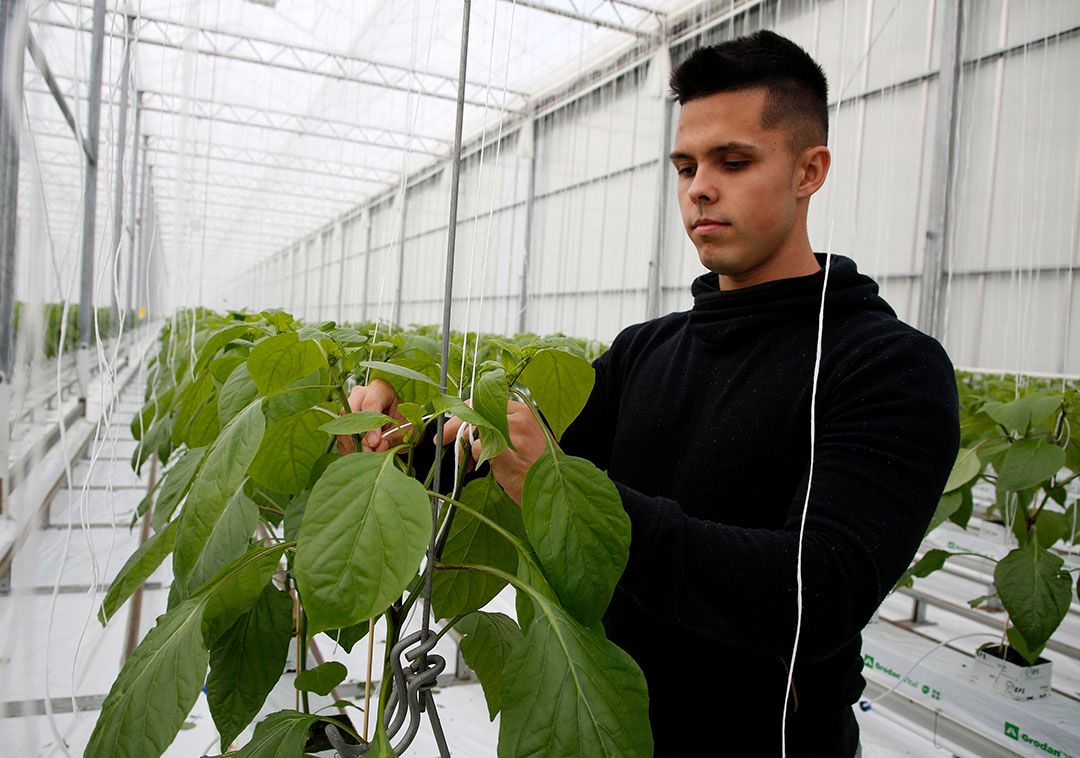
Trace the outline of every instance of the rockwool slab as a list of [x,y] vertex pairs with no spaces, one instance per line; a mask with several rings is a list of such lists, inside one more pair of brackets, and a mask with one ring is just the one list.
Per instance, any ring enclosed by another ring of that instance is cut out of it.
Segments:
[[935,712],[940,713],[1020,755],[1055,756],[1059,758],[1080,758],[1080,702],[1055,693],[1036,701],[1015,701],[979,683],[973,659],[959,652],[943,647],[937,650],[916,666],[917,662],[935,646],[932,641],[884,622],[874,622],[864,631],[863,639],[864,676],[889,688],[900,681],[897,692]]

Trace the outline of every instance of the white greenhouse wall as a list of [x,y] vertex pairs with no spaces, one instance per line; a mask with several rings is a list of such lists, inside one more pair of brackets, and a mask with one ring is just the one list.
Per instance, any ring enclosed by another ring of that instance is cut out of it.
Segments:
[[[453,328],[505,332],[559,332],[610,341],[622,327],[649,317],[651,278],[661,295],[655,313],[690,307],[689,282],[703,271],[679,220],[664,143],[664,59],[655,55],[570,99],[547,108],[538,117],[489,129],[461,162],[453,309]],[[1080,374],[1080,244],[1080,99],[1075,96],[1080,60],[1080,3],[1059,0],[976,2],[964,1],[955,125],[956,151],[949,186],[943,341],[958,366]],[[730,3],[705,4],[671,27],[670,52],[675,65],[691,50],[764,27],[776,29],[804,46],[822,65],[830,81],[832,166],[828,182],[811,204],[810,231],[813,248],[850,256],[881,284],[882,293],[905,321],[918,325],[938,115],[942,38],[947,0],[790,2],[746,3],[749,11],[729,13]],[[392,192],[263,263],[238,285],[251,304],[288,306],[306,318],[427,324],[441,321],[450,175],[446,163],[408,181],[402,224],[399,193]],[[699,33],[702,18],[727,16]],[[530,219],[530,172],[534,163],[533,196]],[[669,134],[678,116],[671,106]]]

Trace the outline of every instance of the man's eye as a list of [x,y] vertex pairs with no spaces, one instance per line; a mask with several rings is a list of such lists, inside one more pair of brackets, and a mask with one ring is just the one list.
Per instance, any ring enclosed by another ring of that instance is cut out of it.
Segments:
[[686,166],[682,167],[677,167],[676,169],[678,176],[693,176],[695,172],[695,168],[692,166]]
[[733,160],[731,161],[725,161],[723,165],[726,169],[733,170],[739,170],[744,168],[751,162],[748,160]]

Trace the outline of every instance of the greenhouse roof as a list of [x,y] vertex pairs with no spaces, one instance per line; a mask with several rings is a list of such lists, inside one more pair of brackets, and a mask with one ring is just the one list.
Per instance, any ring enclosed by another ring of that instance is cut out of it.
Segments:
[[[433,0],[299,3],[291,0],[256,0],[192,4],[149,0],[139,3],[107,2],[97,234],[107,245],[116,146],[107,142],[121,113],[125,36],[135,40],[129,92],[139,92],[142,135],[164,250],[171,259],[210,254],[219,277],[237,273],[380,194],[394,192],[402,176],[449,157],[453,144],[463,4]],[[603,70],[604,62],[652,45],[667,17],[689,4],[684,0],[482,0],[472,4],[464,115],[466,141],[527,112],[539,98],[565,88],[582,72]],[[34,188],[37,175],[52,237],[77,241],[83,166],[80,146],[48,89],[45,77],[28,62],[27,108],[33,145],[23,147],[23,187]],[[83,0],[32,3],[30,31],[84,133],[94,5]],[[131,173],[129,144],[124,174]]]

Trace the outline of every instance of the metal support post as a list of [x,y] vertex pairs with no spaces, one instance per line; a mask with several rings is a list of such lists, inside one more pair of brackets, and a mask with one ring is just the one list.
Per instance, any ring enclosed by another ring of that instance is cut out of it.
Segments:
[[671,69],[670,50],[665,46],[658,51],[650,65],[648,89],[650,97],[658,100],[658,106],[661,119],[661,141],[657,166],[657,199],[652,250],[648,268],[648,284],[646,308],[646,318],[650,319],[660,317],[662,308],[663,256],[670,188],[669,178],[670,174],[668,153],[671,148],[673,104],[667,95],[667,83]]
[[[134,29],[134,18],[127,16],[127,34],[124,43],[121,73],[119,110],[115,143],[114,170],[114,190],[112,208],[113,225],[111,254],[107,259],[113,267],[117,267],[122,258],[123,223],[124,219],[123,208],[124,175],[123,168],[125,154],[127,125],[128,95],[130,80],[131,48]],[[119,329],[121,316],[119,278],[109,277],[112,291],[111,305],[112,327],[115,334]]]
[[148,238],[153,226],[146,222],[150,215],[152,167],[148,164],[148,154],[146,148],[149,139],[144,136],[142,142],[141,158],[142,162],[142,185],[139,193],[138,228],[135,247],[132,252],[132,267],[134,271],[134,286],[133,307],[138,319],[141,314],[141,308],[145,307],[147,315],[149,311],[149,293],[143,290],[147,267],[146,260],[149,254],[151,242]]
[[99,153],[100,115],[104,38],[105,0],[95,0],[93,22],[86,134],[86,145],[87,149],[82,227],[80,287],[80,296],[78,317],[79,345],[76,357],[77,368],[80,379],[80,396],[84,409],[88,391],[87,380],[89,373],[89,347],[93,324],[94,243],[97,197],[97,168]]
[[129,249],[127,270],[128,274],[127,293],[125,301],[125,310],[132,315],[133,322],[137,319],[135,297],[135,289],[136,283],[135,274],[137,255],[137,241],[136,227],[140,223],[139,214],[140,210],[137,205],[139,196],[138,188],[140,157],[145,155],[145,150],[140,151],[141,133],[141,93],[136,92],[134,108],[134,121],[132,151],[130,166],[129,195],[128,230]]
[[337,306],[335,320],[339,322],[344,321],[343,308],[344,284],[346,265],[346,258],[348,247],[348,238],[354,228],[354,221],[349,221],[349,234],[346,233],[346,223],[342,222],[339,226],[340,234],[340,257],[339,261],[338,286]]
[[360,318],[363,323],[369,320],[368,311],[368,293],[370,273],[370,265],[372,254],[371,243],[372,245],[372,232],[371,211],[369,206],[365,211],[365,244],[362,293],[361,304],[361,313]]
[[14,351],[15,261],[16,243],[20,120],[22,112],[23,52],[26,30],[25,9],[21,0],[0,0],[0,514],[4,513],[10,480],[9,463],[10,437],[10,401]]
[[[398,259],[397,266],[397,280],[394,299],[392,322],[395,327],[401,326],[405,260],[405,238],[407,227],[406,221],[407,199],[407,186],[403,181],[399,199],[400,206],[398,210],[398,217],[399,223],[397,233]],[[451,221],[452,225],[457,221]]]
[[[0,391],[5,392],[12,373],[14,353],[15,254],[16,246],[20,123],[22,111],[22,91],[25,26],[25,8],[20,0],[0,0],[0,200],[0,310]],[[17,85],[9,88],[9,82]]]
[[940,74],[938,78],[938,103],[932,175],[919,307],[918,326],[920,330],[939,339],[943,338],[944,289],[951,202],[950,193],[956,157],[955,151],[956,113],[958,91],[957,82],[961,70],[962,10],[963,0],[949,0],[945,3]]
[[536,170],[537,164],[536,147],[539,136],[539,122],[534,118],[528,125],[523,127],[522,134],[528,138],[525,143],[529,165],[528,170],[525,212],[524,238],[517,325],[517,333],[524,333],[527,329],[527,317],[529,273],[533,243],[536,191]]
[[289,277],[290,299],[290,310],[293,316],[297,316],[298,303],[299,303],[296,284],[297,278],[297,267],[299,255],[299,245],[292,247],[288,254],[291,258],[291,276]]

